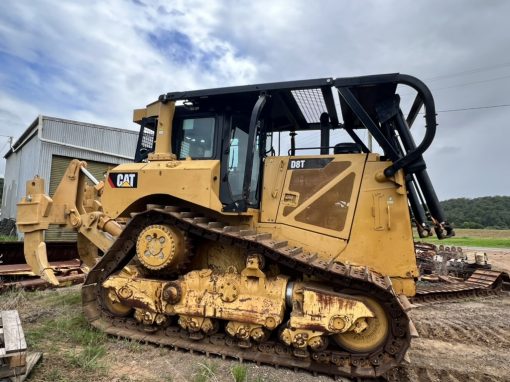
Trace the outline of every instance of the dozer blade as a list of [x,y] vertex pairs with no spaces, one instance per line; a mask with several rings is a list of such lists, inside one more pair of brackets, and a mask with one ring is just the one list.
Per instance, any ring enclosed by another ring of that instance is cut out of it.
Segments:
[[46,245],[43,240],[43,231],[35,231],[33,232],[25,233],[24,244],[24,254],[26,262],[31,268],[34,273],[53,285],[58,286],[59,282],[48,262],[46,247]]

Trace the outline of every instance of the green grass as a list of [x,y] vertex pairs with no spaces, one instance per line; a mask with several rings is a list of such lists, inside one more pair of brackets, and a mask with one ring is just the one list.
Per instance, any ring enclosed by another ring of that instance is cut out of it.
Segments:
[[47,304],[54,305],[60,305],[58,306],[67,305],[72,305],[79,306],[81,303],[81,292],[79,291],[74,291],[73,293],[65,294],[56,294],[45,297],[45,301]]
[[18,238],[15,236],[0,235],[0,242],[13,241],[18,241]]
[[142,353],[144,349],[144,348],[141,342],[136,340],[133,340],[125,338],[126,339],[122,339],[127,349],[132,353]]
[[236,365],[231,368],[231,372],[235,382],[246,382],[247,380],[247,367],[243,365]]
[[26,333],[28,345],[35,348],[42,347],[47,343],[49,338],[67,345],[70,349],[63,354],[67,361],[72,365],[87,371],[91,371],[105,368],[102,359],[106,352],[106,335],[90,327],[80,311],[76,315],[44,320],[36,327]]
[[212,362],[207,362],[205,363],[199,363],[198,365],[198,369],[195,373],[193,379],[194,382],[202,382],[215,381],[217,380],[216,375],[216,373],[218,366],[216,363]]
[[67,354],[69,361],[72,365],[80,368],[83,370],[94,371],[105,368],[102,358],[106,353],[106,349],[103,344],[89,343],[82,349],[78,349]]
[[455,246],[477,247],[498,248],[510,248],[510,230],[491,230],[481,229],[477,230],[473,229],[455,229],[456,235],[454,237],[442,240],[438,240],[435,236],[428,238],[420,238],[415,235],[415,241],[422,241],[438,245]]
[[510,239],[486,238],[476,238],[468,237],[462,236],[464,237],[455,237],[442,240],[427,238],[426,239],[416,238],[416,240],[422,241],[438,245],[457,246],[475,247],[498,248],[510,248]]
[[44,351],[52,361],[59,365],[57,369],[53,367],[45,370],[41,379],[45,381],[68,381],[75,380],[75,376],[70,376],[65,370],[79,370],[84,380],[92,380],[105,374],[107,368],[103,359],[107,352],[108,340],[106,334],[100,332],[89,325],[81,310],[81,295],[80,290],[64,293],[57,290],[52,293],[44,292],[11,292],[8,300],[28,307],[36,304],[45,307],[41,311],[34,310],[32,314],[34,322],[30,325],[24,325],[27,344],[30,349]]
[[47,375],[47,380],[58,382],[70,382],[70,379],[67,378],[65,374],[65,370],[62,370],[54,368],[55,369],[50,370]]
[[73,316],[61,317],[53,319],[44,320],[35,328],[29,331],[26,335],[29,344],[35,346],[39,345],[41,341],[48,339],[48,334],[51,333],[53,337],[61,341],[67,342],[84,347],[88,346],[91,344],[104,344],[106,341],[106,335],[90,327],[82,314],[79,313]]

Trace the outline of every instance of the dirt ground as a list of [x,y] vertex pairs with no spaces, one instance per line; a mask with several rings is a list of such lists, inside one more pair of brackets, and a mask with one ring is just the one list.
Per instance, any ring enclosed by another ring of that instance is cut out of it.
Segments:
[[[510,310],[510,295],[492,298],[470,300],[459,302],[439,303],[421,306],[410,312],[421,338],[414,339],[409,354],[411,363],[393,371],[387,378],[391,381],[449,381],[453,382],[476,381],[510,381],[510,324],[508,317]],[[142,381],[146,380],[165,381],[169,375],[172,381],[196,381],[201,366],[214,368],[210,381],[233,381],[232,369],[238,362],[216,359],[208,359],[204,356],[143,346],[143,352],[135,355],[126,354],[125,349],[116,349],[109,369],[128,377],[132,381]],[[249,381],[300,381],[307,382],[332,381],[332,378],[325,376],[314,376],[308,373],[275,368],[245,363]],[[123,380],[122,377],[111,375],[107,380]]]
[[[223,360],[218,357],[208,358],[204,356],[108,337],[104,337],[90,329],[81,317],[79,286],[32,293],[26,292],[0,295],[0,309],[18,308],[30,349],[44,351],[44,359],[35,369],[28,381],[106,381],[110,382],[131,381],[190,381],[195,382],[218,381],[277,381],[310,382],[333,381],[329,376],[314,376],[309,373],[246,363],[241,364],[234,360]],[[504,293],[499,296],[420,305],[409,312],[420,336],[413,340],[409,352],[410,362],[392,371],[385,379],[392,381],[510,381],[510,294]],[[510,250],[500,250],[488,255],[495,268],[510,271]],[[85,336],[91,335],[91,343],[80,340],[81,332]],[[96,350],[93,346],[94,340],[101,344],[101,348]],[[90,358],[84,350],[97,351]],[[68,320],[73,321],[73,326],[69,326]]]
[[454,302],[447,302],[423,305],[411,311],[410,315],[420,335],[418,339],[413,339],[409,354],[411,360],[410,364],[400,367],[391,374],[389,380],[401,381],[510,381],[510,323],[509,319],[510,307],[510,296],[506,294],[501,296],[483,299],[479,298]]
[[504,249],[482,248],[466,248],[462,250],[467,253],[470,261],[474,261],[474,255],[476,252],[481,253],[485,253],[488,255],[489,263],[491,263],[493,269],[498,270],[505,271],[510,273],[510,249]]

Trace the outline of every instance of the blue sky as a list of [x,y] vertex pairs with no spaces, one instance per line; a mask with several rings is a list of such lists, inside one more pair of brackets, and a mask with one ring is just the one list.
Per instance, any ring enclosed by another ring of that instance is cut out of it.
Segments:
[[[510,194],[510,172],[506,155],[510,138],[508,107],[452,112],[447,110],[473,107],[510,104],[507,87],[510,83],[509,23],[510,3],[505,1],[395,1],[306,1],[302,0],[268,1],[137,0],[129,1],[51,1],[7,0],[0,3],[0,135],[18,137],[39,114],[125,128],[136,128],[131,121],[132,110],[144,106],[165,92],[263,82],[325,77],[338,77],[393,72],[409,73],[425,80],[434,93],[438,111],[439,128],[436,140],[426,156],[431,174],[440,198]],[[0,136],[0,148],[4,155],[6,138]],[[1,161],[0,175],[5,167]]]

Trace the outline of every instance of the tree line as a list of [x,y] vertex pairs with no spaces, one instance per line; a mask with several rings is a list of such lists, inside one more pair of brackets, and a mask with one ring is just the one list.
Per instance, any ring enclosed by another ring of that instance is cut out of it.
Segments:
[[443,208],[448,221],[458,228],[477,228],[500,229],[510,229],[510,196],[492,196],[488,197],[481,197],[472,199],[466,198],[459,198],[446,200],[441,202]]

